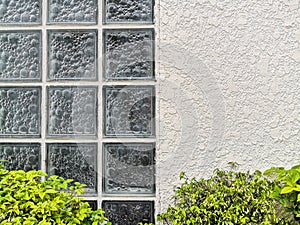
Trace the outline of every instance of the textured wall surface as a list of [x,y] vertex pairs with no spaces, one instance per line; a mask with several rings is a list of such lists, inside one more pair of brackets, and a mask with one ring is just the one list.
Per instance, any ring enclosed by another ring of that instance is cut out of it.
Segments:
[[300,5],[299,0],[255,0],[251,1],[235,0],[166,0],[160,2],[159,8],[158,35],[159,43],[157,60],[159,83],[159,115],[158,180],[158,194],[159,202],[158,211],[166,206],[172,194],[172,187],[177,184],[180,171],[186,171],[189,176],[208,176],[216,166],[226,168],[229,161],[235,161],[241,164],[241,169],[262,170],[272,166],[290,166],[299,162],[300,132],[299,134],[300,120]]

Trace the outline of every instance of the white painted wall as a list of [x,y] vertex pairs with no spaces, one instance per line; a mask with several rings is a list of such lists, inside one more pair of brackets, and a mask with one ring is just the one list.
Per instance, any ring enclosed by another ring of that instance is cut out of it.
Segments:
[[241,164],[241,169],[264,170],[272,166],[290,166],[300,162],[300,135],[300,4],[298,0],[161,0],[158,6],[157,35],[158,44],[157,55],[159,144],[157,151],[157,174],[158,200],[157,213],[167,206],[173,193],[173,186],[179,183],[178,175],[182,171],[186,171],[189,176],[209,176],[215,167],[226,168],[229,161],[235,161]]

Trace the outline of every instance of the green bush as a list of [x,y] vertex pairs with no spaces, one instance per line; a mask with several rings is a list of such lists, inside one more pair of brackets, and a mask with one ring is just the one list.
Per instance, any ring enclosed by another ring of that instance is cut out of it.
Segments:
[[224,171],[216,169],[213,175],[210,179],[202,179],[196,180],[195,178],[189,179],[181,172],[180,179],[184,181],[180,187],[175,191],[174,200],[174,204],[169,206],[164,213],[158,215],[158,220],[164,224],[183,225],[199,225],[203,224],[208,225],[243,225],[241,224],[254,225],[258,224],[265,225],[288,225],[292,224],[290,220],[284,216],[280,215],[277,211],[280,206],[271,196],[273,190],[276,185],[275,182],[270,181],[262,177],[261,173],[258,171],[252,174],[250,172],[242,173],[244,172]]
[[274,190],[273,197],[278,200],[279,200],[286,210],[288,212],[292,213],[294,217],[294,220],[299,221],[300,221],[300,165],[298,165],[286,170],[285,168],[281,167],[274,167],[266,171],[265,174],[270,176],[272,174],[276,176],[276,180],[278,184],[275,188]]
[[41,171],[31,171],[27,172],[21,171],[6,171],[1,164],[0,167],[0,225],[73,225],[77,224],[88,225],[111,224],[104,215],[104,211],[100,209],[94,211],[90,208],[88,203],[84,202],[82,198],[77,198],[75,194],[82,194],[84,185],[77,183],[72,184],[72,180],[66,180],[57,176],[52,176],[43,181],[41,178],[48,175]]

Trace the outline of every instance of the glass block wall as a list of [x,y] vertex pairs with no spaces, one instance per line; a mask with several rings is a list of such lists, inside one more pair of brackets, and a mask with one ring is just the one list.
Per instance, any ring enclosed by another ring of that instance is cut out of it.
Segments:
[[142,222],[153,222],[155,203],[155,152],[156,140],[155,117],[155,99],[154,42],[155,38],[154,25],[154,0],[64,0],[13,0],[9,1],[3,0],[0,4],[0,159],[7,161],[6,168],[10,170],[19,169],[25,170],[42,169],[50,175],[57,175],[87,184],[84,196],[92,208],[103,207],[113,224],[132,225]]

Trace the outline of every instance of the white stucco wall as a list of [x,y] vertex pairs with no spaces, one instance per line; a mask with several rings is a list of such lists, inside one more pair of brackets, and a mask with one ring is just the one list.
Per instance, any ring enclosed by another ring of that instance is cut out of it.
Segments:
[[158,42],[157,57],[159,142],[157,152],[157,161],[158,213],[166,207],[173,192],[173,186],[179,182],[178,176],[181,171],[186,171],[189,176],[209,176],[215,167],[227,168],[227,162],[235,161],[241,164],[240,169],[263,170],[272,166],[289,166],[299,163],[300,137],[300,8],[299,0],[162,0],[158,3],[157,38]]

